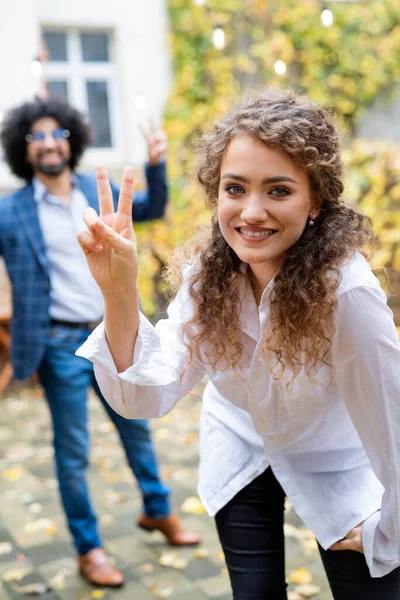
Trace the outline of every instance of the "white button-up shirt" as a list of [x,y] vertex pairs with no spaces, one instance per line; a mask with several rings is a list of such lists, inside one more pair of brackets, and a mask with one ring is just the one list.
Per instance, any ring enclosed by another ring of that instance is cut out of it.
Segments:
[[117,372],[101,324],[77,353],[93,362],[96,378],[106,399],[117,412],[127,418],[150,418],[163,416],[207,374],[211,383],[206,388],[200,428],[200,496],[210,514],[214,514],[245,485],[270,466],[296,511],[325,549],[346,535],[354,527],[363,520],[362,541],[367,564],[373,577],[383,576],[400,565],[400,345],[392,314],[386,303],[386,298],[368,264],[360,254],[356,254],[342,269],[331,358],[335,373],[325,364],[315,373],[313,384],[302,371],[290,386],[286,386],[290,372],[281,380],[274,379],[269,368],[274,362],[274,356],[262,352],[269,316],[269,300],[273,281],[265,290],[257,308],[249,283],[243,285],[241,318],[243,351],[239,370],[216,371],[204,360],[195,359],[181,378],[187,364],[188,352],[182,340],[182,325],[193,315],[193,306],[185,283],[168,310],[168,319],[162,320],[154,327],[142,316],[132,366],[122,373]]
[[34,198],[38,206],[38,215],[50,270],[50,304],[49,311],[51,318],[65,321],[80,322],[94,321],[102,318],[104,312],[102,294],[91,274],[85,257],[77,238],[77,233],[86,227],[82,215],[88,204],[87,200],[80,188],[77,178],[73,176],[70,200],[68,204],[60,197],[50,194],[44,184],[37,178],[33,178]]

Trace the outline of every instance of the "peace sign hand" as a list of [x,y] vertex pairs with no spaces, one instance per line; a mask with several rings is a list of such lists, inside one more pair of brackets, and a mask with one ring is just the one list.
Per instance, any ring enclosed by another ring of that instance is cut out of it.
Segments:
[[117,212],[114,211],[113,198],[107,172],[104,166],[97,166],[96,174],[100,211],[100,217],[92,207],[86,210],[83,217],[88,229],[78,234],[78,240],[85,254],[92,275],[99,286],[104,296],[116,296],[122,292],[126,293],[137,291],[138,262],[135,235],[132,222],[133,180],[133,171],[129,166],[124,169],[118,204]]
[[157,131],[154,124],[150,118],[149,125],[147,130],[142,126],[139,127],[147,143],[148,151],[148,161],[150,165],[157,165],[162,159],[165,155],[167,151],[168,145],[166,133],[162,131]]

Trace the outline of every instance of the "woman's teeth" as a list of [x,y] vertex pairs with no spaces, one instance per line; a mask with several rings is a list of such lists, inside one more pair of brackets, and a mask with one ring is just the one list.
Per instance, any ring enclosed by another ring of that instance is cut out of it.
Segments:
[[239,228],[239,232],[244,235],[252,237],[266,237],[271,235],[276,232],[273,230],[253,231],[242,228]]

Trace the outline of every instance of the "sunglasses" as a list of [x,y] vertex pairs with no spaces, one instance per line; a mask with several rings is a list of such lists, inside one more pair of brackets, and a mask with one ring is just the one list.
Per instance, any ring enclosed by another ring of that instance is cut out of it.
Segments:
[[[25,141],[29,143],[34,142],[41,142],[45,141],[46,137],[45,133],[41,131],[36,131],[32,133],[28,133],[25,137]],[[70,131],[62,128],[58,128],[53,130],[50,134],[53,140],[59,140],[68,139],[70,136]]]

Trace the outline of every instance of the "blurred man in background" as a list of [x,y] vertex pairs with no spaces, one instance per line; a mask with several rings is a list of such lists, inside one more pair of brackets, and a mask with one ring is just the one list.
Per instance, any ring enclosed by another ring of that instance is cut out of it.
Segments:
[[[126,420],[115,413],[104,400],[94,377],[91,363],[74,355],[103,315],[102,295],[90,274],[76,235],[83,228],[82,213],[89,205],[98,211],[97,189],[94,174],[76,174],[75,169],[90,139],[88,126],[81,114],[62,100],[50,98],[26,103],[10,111],[4,121],[1,137],[5,158],[12,172],[26,182],[26,186],[0,200],[0,253],[4,258],[12,286],[13,315],[12,324],[12,362],[16,379],[24,379],[37,372],[49,406],[53,422],[55,458],[61,498],[78,556],[79,569],[85,578],[97,585],[116,587],[124,583],[124,576],[112,563],[103,549],[95,514],[91,505],[86,476],[89,448],[87,413],[87,390],[92,385],[118,431],[130,466],[138,482],[143,497],[144,509],[138,520],[138,525],[147,530],[159,529],[173,545],[190,545],[199,543],[199,535],[184,531],[176,515],[171,514],[167,488],[160,480],[147,420]],[[132,206],[133,220],[137,222],[162,218],[167,202],[167,184],[164,157],[167,145],[164,133],[147,133],[148,161],[145,167],[147,190],[136,193]],[[114,203],[118,200],[118,189],[113,185]]]

